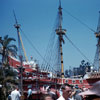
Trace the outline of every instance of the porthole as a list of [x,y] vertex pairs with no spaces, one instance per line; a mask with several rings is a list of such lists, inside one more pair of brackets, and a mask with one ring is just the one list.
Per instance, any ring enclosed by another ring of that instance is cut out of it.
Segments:
[[72,83],[75,83],[75,80],[73,80]]

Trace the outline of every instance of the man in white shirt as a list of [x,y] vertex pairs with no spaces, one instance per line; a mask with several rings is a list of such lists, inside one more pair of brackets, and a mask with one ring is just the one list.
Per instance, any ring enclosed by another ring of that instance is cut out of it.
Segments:
[[64,86],[63,84],[61,88],[62,90],[62,95],[56,100],[70,100],[70,98],[69,98],[72,92],[71,86],[68,84],[64,84]]
[[17,87],[14,87],[14,89],[11,93],[11,100],[20,100],[21,95],[20,92],[19,92]]

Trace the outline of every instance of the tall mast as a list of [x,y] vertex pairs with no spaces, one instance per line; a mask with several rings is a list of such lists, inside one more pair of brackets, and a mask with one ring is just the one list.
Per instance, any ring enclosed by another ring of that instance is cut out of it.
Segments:
[[[22,55],[22,51],[21,50],[23,50],[26,62],[27,60],[28,62],[28,58],[27,58],[24,46],[22,40],[19,29],[20,29],[20,24],[18,24],[15,14],[14,12],[14,16],[15,18],[16,24],[14,25],[17,30],[18,37],[18,41],[19,51],[19,55]],[[22,49],[21,48],[22,46]]]
[[13,11],[16,23],[15,25],[14,25],[17,30],[18,40],[18,45],[19,53],[19,57],[20,63],[21,63],[19,67],[20,75],[20,87],[22,98],[23,96],[23,59],[22,50],[23,50],[26,61],[28,61],[28,60],[26,56],[25,50],[23,44],[19,30],[20,28],[20,24],[18,24],[16,17],[14,12]]
[[56,29],[56,33],[58,36],[60,45],[59,43],[59,47],[60,49],[61,63],[61,77],[64,78],[64,72],[63,59],[63,54],[62,47],[62,43],[64,43],[63,35],[65,35],[66,31],[65,29],[62,29],[62,13],[61,0],[59,0],[59,6],[58,11],[59,9],[58,16],[59,17],[58,24],[58,28]]
[[98,22],[97,31],[95,34],[97,39],[97,53],[98,57],[96,58],[99,58],[95,60],[98,60],[98,67],[99,69],[98,69],[100,73],[100,11],[99,12],[99,18]]

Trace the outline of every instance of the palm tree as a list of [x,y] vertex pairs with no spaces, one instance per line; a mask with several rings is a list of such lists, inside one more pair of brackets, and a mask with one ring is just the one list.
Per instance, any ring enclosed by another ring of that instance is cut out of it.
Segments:
[[10,67],[9,63],[9,59],[8,58],[9,54],[13,54],[11,55],[16,56],[17,52],[17,48],[16,45],[10,43],[13,41],[17,41],[13,38],[9,38],[7,34],[6,37],[5,35],[3,40],[1,36],[0,39],[0,53],[2,57],[2,62],[0,74],[0,85],[1,83],[3,87],[2,88],[4,96],[5,98],[6,96],[8,86],[7,88],[7,82],[12,83],[14,83],[15,79],[14,78],[16,75]]
[[5,63],[8,61],[8,57],[9,53],[13,54],[15,57],[17,53],[17,49],[16,45],[10,44],[12,41],[17,41],[13,38],[9,38],[7,34],[2,41],[2,38],[0,39],[1,43],[0,41],[2,48],[2,54],[1,52],[2,56],[2,62]]

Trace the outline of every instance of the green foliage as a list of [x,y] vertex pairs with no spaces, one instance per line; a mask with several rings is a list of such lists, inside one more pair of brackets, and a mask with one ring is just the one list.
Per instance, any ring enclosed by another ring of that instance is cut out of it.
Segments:
[[0,100],[7,100],[5,99],[7,96],[7,94],[9,90],[10,88],[11,90],[12,84],[18,84],[18,80],[16,80],[17,73],[14,72],[12,68],[10,68],[9,63],[9,59],[8,58],[9,54],[14,55],[12,56],[16,56],[17,52],[17,48],[16,45],[10,43],[13,41],[15,41],[15,39],[13,38],[9,38],[7,34],[6,36],[4,36],[3,40],[1,36],[0,39],[0,47],[1,49],[0,54],[2,57],[1,67],[0,72],[0,84],[2,84],[2,88],[0,90],[1,94],[0,92],[0,96],[2,93],[2,97],[1,95]]

